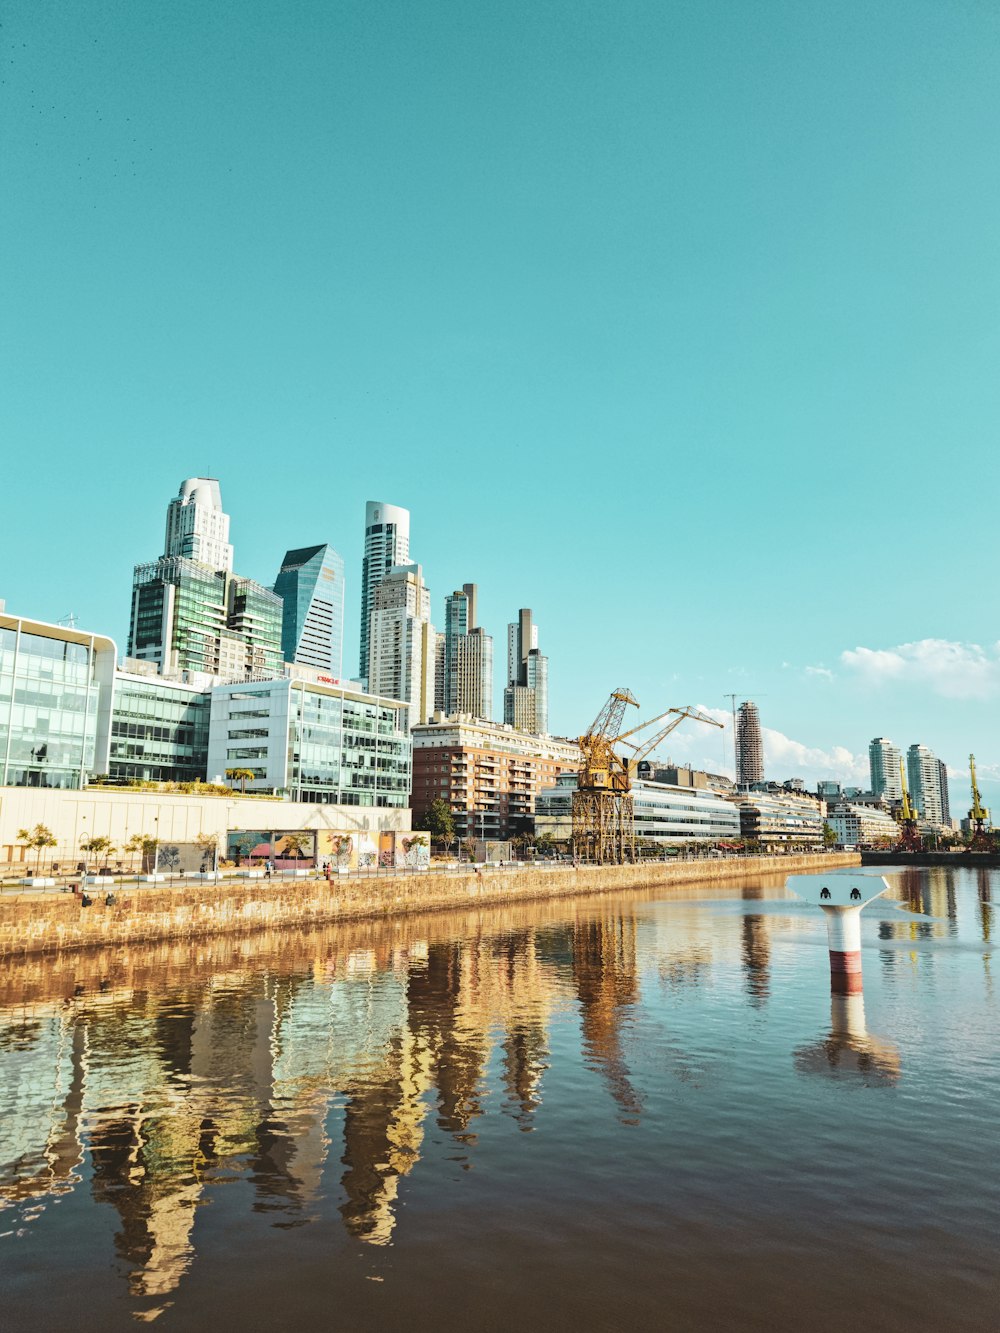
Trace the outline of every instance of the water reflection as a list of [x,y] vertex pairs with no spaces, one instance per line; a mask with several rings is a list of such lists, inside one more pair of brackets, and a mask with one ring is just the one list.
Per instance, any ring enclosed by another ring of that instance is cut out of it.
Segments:
[[[343,928],[25,960],[0,974],[0,1230],[25,1234],[44,1225],[49,1206],[71,1194],[114,1218],[114,1247],[136,1319],[157,1319],[176,1298],[218,1206],[239,1196],[265,1225],[287,1231],[333,1218],[339,1235],[367,1246],[385,1247],[397,1239],[403,1190],[442,1160],[466,1172],[483,1160],[484,1136],[500,1115],[526,1150],[541,1138],[520,1139],[578,1108],[595,1140],[621,1132],[638,1141],[680,1086],[691,1097],[748,1062],[741,1097],[751,1096],[763,1067],[843,1079],[865,1086],[898,1081],[903,1060],[894,1042],[867,1033],[863,996],[831,996],[830,1032],[817,1042],[799,1044],[808,1031],[767,1027],[798,985],[817,997],[829,987],[823,923],[805,914],[783,915],[770,890],[734,885],[725,912],[710,901],[662,905],[640,895],[607,903],[542,904]],[[953,882],[931,874],[899,881],[902,899],[945,919],[871,925],[885,940],[934,942],[973,922],[986,942],[992,921],[988,879],[971,885],[959,909]],[[560,1103],[552,1089],[578,1052],[585,1081]],[[718,1110],[726,1142],[736,1096],[698,1105],[707,1125]]]
[[863,993],[831,995],[830,1033],[817,1043],[799,1048],[794,1054],[795,1067],[801,1073],[862,1079],[867,1084],[892,1084],[898,1080],[901,1070],[900,1051],[893,1043],[869,1034],[867,1030]]

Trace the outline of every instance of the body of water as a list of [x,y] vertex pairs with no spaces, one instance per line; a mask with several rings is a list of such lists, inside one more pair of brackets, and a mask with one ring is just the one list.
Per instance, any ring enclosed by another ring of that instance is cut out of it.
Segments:
[[325,929],[61,955],[6,964],[0,974],[0,1328],[112,1330],[155,1319],[162,1329],[628,1329],[727,1330],[988,1330],[1000,1324],[1000,1047],[994,933],[1000,926],[1000,873],[936,868],[889,875],[896,900],[865,909],[863,997],[831,997],[823,917],[783,895],[780,878],[731,885],[676,902],[649,892]]

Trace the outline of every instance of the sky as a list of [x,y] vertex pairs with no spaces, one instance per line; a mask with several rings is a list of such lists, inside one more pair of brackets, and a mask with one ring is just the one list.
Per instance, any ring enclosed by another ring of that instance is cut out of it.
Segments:
[[[835,777],[865,785],[870,737],[928,744],[953,769],[953,814],[967,807],[966,756],[975,750],[986,795],[1000,805],[995,444],[1000,404],[1000,7],[976,0],[804,4],[799,0],[423,0],[7,0],[0,14],[0,430],[3,490],[0,591],[9,611],[110,633],[124,650],[133,564],[161,554],[166,505],[187,475],[219,477],[240,573],[272,584],[285,549],[329,540],[347,561],[346,670],[356,661],[364,501],[375,498],[411,509],[411,558],[422,563],[439,623],[446,593],[471,580],[503,664],[507,623],[523,605],[533,607],[550,668],[552,730],[577,735],[617,685],[631,687],[647,716],[686,703],[728,714],[730,693],[759,702],[768,777]],[[669,739],[672,758],[732,769],[730,735],[688,722]]]

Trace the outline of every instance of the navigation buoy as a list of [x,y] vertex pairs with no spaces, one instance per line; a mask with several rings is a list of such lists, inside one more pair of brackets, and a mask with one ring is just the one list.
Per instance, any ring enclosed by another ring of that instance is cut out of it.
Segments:
[[799,897],[823,910],[827,923],[831,984],[833,994],[853,994],[863,990],[860,932],[860,913],[866,905],[887,891],[889,884],[883,876],[856,874],[828,874],[824,875],[793,875],[787,877],[786,887]]

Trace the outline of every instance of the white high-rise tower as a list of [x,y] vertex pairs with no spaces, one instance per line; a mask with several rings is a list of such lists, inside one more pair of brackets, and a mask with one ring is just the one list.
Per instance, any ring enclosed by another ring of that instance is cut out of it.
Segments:
[[375,591],[392,569],[409,563],[409,510],[376,501],[368,501],[366,506],[364,552],[361,587],[361,609],[359,677],[364,684],[368,682],[371,614],[375,607]]
[[164,551],[166,557],[182,557],[221,571],[233,571],[233,549],[229,541],[230,518],[222,509],[220,486],[216,479],[196,477],[187,479],[182,483],[177,496],[168,504]]

